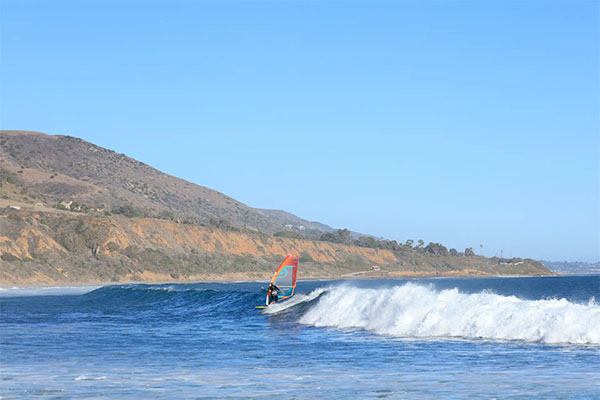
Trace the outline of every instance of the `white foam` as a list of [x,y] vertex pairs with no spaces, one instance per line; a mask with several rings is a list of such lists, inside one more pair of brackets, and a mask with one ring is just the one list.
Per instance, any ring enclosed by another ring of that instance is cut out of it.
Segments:
[[299,304],[311,301],[315,299],[327,289],[320,288],[313,291],[308,294],[298,294],[294,295],[291,299],[284,301],[280,303],[272,303],[264,312],[268,314],[272,314],[280,312],[286,310]]
[[82,375],[75,378],[74,379],[75,381],[79,381],[83,380],[87,381],[88,380],[105,380],[108,378],[105,376],[94,377]]
[[525,300],[512,296],[503,296],[488,292],[465,294],[456,289],[437,291],[430,287],[409,283],[402,286],[383,289],[367,289],[345,286],[331,288],[300,320],[301,323],[322,327],[349,328],[362,328],[377,334],[410,338],[481,338],[499,340],[518,340],[557,344],[600,344],[600,308],[593,300],[587,305],[573,303],[563,299]]
[[63,286],[41,287],[18,287],[14,286],[9,288],[0,288],[0,297],[19,296],[64,295],[80,295],[95,290],[101,286]]

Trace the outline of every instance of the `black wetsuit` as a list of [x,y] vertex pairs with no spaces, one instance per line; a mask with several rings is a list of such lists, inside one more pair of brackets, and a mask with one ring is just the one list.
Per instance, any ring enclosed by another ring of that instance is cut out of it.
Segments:
[[272,284],[269,288],[270,292],[269,300],[269,304],[278,301],[278,298],[280,290],[277,286],[273,285]]

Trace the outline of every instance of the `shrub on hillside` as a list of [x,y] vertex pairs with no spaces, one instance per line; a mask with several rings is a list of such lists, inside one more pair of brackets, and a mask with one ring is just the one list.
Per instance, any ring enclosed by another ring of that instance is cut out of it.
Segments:
[[272,236],[279,237],[283,237],[287,238],[300,239],[304,238],[302,235],[297,232],[287,230],[285,231],[281,231],[277,232]]
[[147,214],[143,210],[130,205],[124,205],[112,210],[113,215],[114,214],[123,215],[129,218],[140,217],[145,217],[146,215]]

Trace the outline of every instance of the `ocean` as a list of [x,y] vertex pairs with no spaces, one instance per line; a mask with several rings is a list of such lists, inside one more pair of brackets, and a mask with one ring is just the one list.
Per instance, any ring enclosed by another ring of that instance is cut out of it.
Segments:
[[596,302],[600,292],[600,276],[411,279],[343,281],[299,281],[295,297],[271,307],[265,313],[254,308],[265,301],[266,283],[130,284],[99,287],[0,289],[0,395],[2,399],[261,399],[265,398],[296,399],[600,399],[600,307]]

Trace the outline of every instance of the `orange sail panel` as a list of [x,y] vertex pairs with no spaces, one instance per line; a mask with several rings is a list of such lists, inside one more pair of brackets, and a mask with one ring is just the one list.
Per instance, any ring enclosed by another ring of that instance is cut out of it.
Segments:
[[[270,283],[276,285],[281,290],[281,294],[279,296],[279,301],[293,296],[296,285],[298,262],[299,257],[296,255],[288,255],[277,269]],[[267,306],[268,304],[270,293],[267,293]]]

